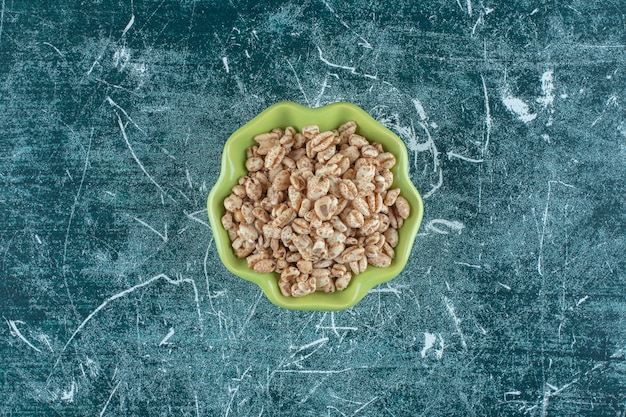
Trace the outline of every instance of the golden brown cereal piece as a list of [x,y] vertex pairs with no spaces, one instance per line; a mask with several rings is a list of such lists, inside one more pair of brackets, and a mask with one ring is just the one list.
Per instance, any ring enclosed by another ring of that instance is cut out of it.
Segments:
[[255,263],[253,267],[254,271],[260,273],[266,273],[273,272],[276,266],[276,262],[274,260],[270,259],[264,259]]
[[343,253],[345,249],[345,245],[340,241],[336,241],[329,244],[331,245],[328,248],[327,254],[327,258],[333,260]]
[[387,169],[391,169],[396,163],[396,159],[394,155],[392,153],[388,152],[383,152],[378,155],[377,158],[380,163],[380,166]]
[[316,175],[309,178],[307,182],[307,198],[312,200],[316,200],[322,197],[328,193],[330,186],[330,180],[325,176],[318,176]]
[[239,184],[233,186],[231,190],[233,194],[234,194],[241,198],[244,198],[246,195],[245,187]]
[[369,205],[367,203],[362,197],[356,197],[352,202],[352,206],[357,210],[365,217],[369,217],[370,215]]
[[287,266],[289,267],[285,268],[281,274],[281,278],[282,278],[289,281],[295,281],[296,277],[298,277],[299,276],[301,272],[297,267],[293,266]]
[[380,253],[380,249],[378,246],[374,245],[368,245],[366,246],[365,247],[365,254],[367,258],[375,257]]
[[325,221],[330,220],[333,215],[334,215],[338,205],[338,201],[336,197],[331,195],[327,195],[314,202],[314,210],[320,220]]
[[236,257],[240,258],[244,258],[250,254],[255,248],[254,244],[250,242],[244,242],[240,248],[234,249],[234,253]]
[[352,134],[349,138],[349,143],[350,145],[360,149],[364,146],[369,145],[369,143],[366,138],[360,135],[356,134]]
[[299,252],[290,252],[286,255],[285,259],[288,263],[293,265],[303,258]]
[[263,133],[255,136],[254,139],[257,143],[262,144],[264,143],[277,141],[279,138],[278,134],[277,134],[273,132],[269,132],[267,133]]
[[399,242],[399,238],[397,229],[389,227],[384,233],[386,243],[387,243],[393,248],[395,248]]
[[319,126],[315,125],[307,125],[309,126],[304,126],[301,130],[302,135],[306,138],[309,139],[313,139],[319,132]]
[[256,263],[264,259],[266,259],[266,257],[264,253],[255,253],[257,254],[250,255],[246,258],[247,262],[249,268],[253,268]]
[[298,250],[304,255],[304,254],[301,249],[312,248],[313,244],[313,241],[308,235],[300,234],[292,237],[292,241]]
[[396,211],[399,216],[403,219],[407,219],[409,217],[410,213],[410,206],[408,202],[404,197],[400,196],[398,196],[395,202]]
[[348,138],[353,134],[356,132],[357,126],[356,122],[352,121],[348,121],[339,127],[338,130],[340,136]]
[[304,190],[307,185],[307,181],[301,174],[297,174],[295,173],[290,176],[290,180],[291,186],[293,186],[296,191],[300,191]]
[[260,200],[262,196],[263,188],[260,182],[257,178],[251,178],[246,181],[244,185],[247,197],[256,202]]
[[250,172],[253,172],[261,170],[264,166],[264,160],[260,157],[254,157],[247,159],[245,165],[246,169]]
[[348,285],[351,280],[352,276],[352,275],[348,270],[345,274],[335,280],[335,286],[338,291],[343,291]]
[[231,212],[227,212],[222,216],[221,221],[222,224],[225,230],[230,230],[236,227],[233,221],[233,217]]
[[261,207],[255,207],[252,211],[252,213],[256,218],[260,220],[264,223],[268,223],[270,220],[270,216],[268,212]]
[[346,200],[354,200],[358,195],[358,190],[354,182],[348,179],[344,179],[339,183],[338,187],[341,194]]
[[368,263],[376,267],[378,267],[382,268],[390,266],[391,262],[391,258],[387,255],[384,253],[378,253],[378,255],[374,257],[369,257],[368,259]]
[[301,133],[299,132],[294,135],[294,140],[293,149],[302,149],[306,142],[308,138]]
[[400,190],[399,188],[395,188],[387,191],[383,201],[385,205],[392,207],[395,204],[397,199],[400,194]]
[[275,176],[272,182],[272,187],[278,191],[282,191],[286,190],[290,185],[290,178],[291,176],[289,170],[280,170]]
[[241,215],[243,218],[243,222],[247,224],[252,224],[255,220],[255,218],[253,214],[253,208],[252,204],[248,201],[249,202],[244,202],[240,211],[241,211]]
[[342,234],[343,235],[340,236],[344,236],[343,233],[345,233],[348,229],[348,228],[344,222],[338,217],[332,217],[330,221],[334,229],[338,232]]
[[334,236],[335,235],[335,231],[333,227],[330,223],[326,222],[323,222],[321,226],[315,230],[317,236],[323,239],[328,239]]
[[311,141],[311,150],[316,153],[324,151],[334,144],[335,136],[332,131],[327,131],[317,134]]
[[378,231],[378,232],[383,233],[390,227],[390,219],[388,215],[384,213],[378,213],[377,217],[378,217],[380,224]]
[[357,181],[355,180],[354,182],[357,187],[359,191],[359,197],[366,197],[372,193],[374,192],[376,186],[371,182],[367,181]]
[[365,248],[357,246],[352,246],[343,251],[341,256],[344,263],[354,262],[359,260],[365,256]]
[[346,157],[347,157],[350,163],[350,164],[354,164],[356,160],[360,157],[360,153],[358,148],[355,146],[350,146],[345,149],[339,152],[341,153]]
[[366,236],[370,235],[378,230],[380,223],[379,219],[376,217],[372,217],[365,220],[363,225],[360,229],[360,233],[362,236]]
[[394,249],[389,243],[385,242],[382,246],[381,250],[388,256],[392,259],[395,258],[395,251]]
[[268,152],[265,159],[264,164],[265,168],[271,170],[276,168],[281,165],[282,160],[286,154],[286,149],[280,145],[276,145],[271,148]]
[[291,296],[291,288],[293,284],[293,282],[289,280],[282,277],[282,274],[280,278],[278,281],[278,285],[281,292],[283,296],[287,296],[285,297]]
[[297,261],[297,267],[301,273],[306,274],[311,274],[313,269],[312,263],[310,260],[306,260],[302,259],[302,260]]
[[274,226],[282,229],[285,226],[290,223],[294,220],[297,214],[293,208],[287,207],[286,209],[281,211],[275,218],[273,221]]
[[224,201],[224,206],[227,211],[234,212],[239,209],[240,209],[243,203],[243,200],[239,197],[233,194],[230,194]]
[[298,211],[298,215],[301,219],[302,218],[311,210],[313,206],[313,202],[309,199],[308,198],[304,198],[300,204],[300,207]]
[[294,284],[291,289],[291,295],[294,297],[301,297],[310,294],[316,290],[316,279],[312,277],[307,280],[307,281]]
[[238,232],[239,236],[246,241],[250,242],[254,242],[256,241],[258,237],[258,233],[255,227],[251,225],[244,224],[240,224]]
[[366,145],[361,148],[361,154],[363,157],[367,157],[374,158],[378,157],[379,153],[378,149],[375,146],[371,145]]
[[362,213],[357,210],[353,209],[346,215],[344,220],[346,225],[349,227],[357,229],[363,226],[364,222],[364,217]]

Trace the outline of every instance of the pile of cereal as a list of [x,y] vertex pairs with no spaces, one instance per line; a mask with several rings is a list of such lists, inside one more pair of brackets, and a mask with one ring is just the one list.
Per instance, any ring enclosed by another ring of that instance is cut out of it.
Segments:
[[317,125],[304,126],[299,133],[294,127],[278,128],[253,138],[258,144],[247,149],[247,176],[242,176],[224,201],[226,212],[220,221],[230,236],[235,256],[246,259],[249,267],[260,273],[277,272],[280,276],[278,284],[283,295],[298,297],[318,291],[331,292],[344,290],[354,274],[362,273],[369,264],[378,267],[388,267],[395,256],[395,248],[398,243],[398,230],[410,213],[409,203],[401,196],[399,188],[392,188],[393,176],[391,169],[396,163],[395,155],[384,151],[381,145],[355,133],[358,125],[352,121],[344,124],[336,130],[320,132]]

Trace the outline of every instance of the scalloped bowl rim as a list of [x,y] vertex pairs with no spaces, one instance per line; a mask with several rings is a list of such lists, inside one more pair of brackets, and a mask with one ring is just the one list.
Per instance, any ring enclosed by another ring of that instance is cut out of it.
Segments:
[[[402,140],[390,130],[378,122],[360,107],[348,102],[338,102],[317,108],[309,108],[293,102],[283,101],[271,105],[233,133],[226,142],[223,150],[220,174],[207,199],[207,211],[214,238],[214,242],[223,265],[232,273],[259,286],[270,301],[276,305],[287,309],[329,311],[346,309],[355,305],[375,286],[391,280],[401,273],[408,261],[417,232],[420,226],[424,211],[422,198],[410,179],[408,171],[408,153]],[[302,297],[284,297],[277,286],[277,273],[258,274],[248,267],[245,259],[239,259],[234,256],[228,235],[221,223],[221,217],[225,211],[223,207],[223,201],[239,177],[246,174],[244,165],[246,149],[254,144],[253,137],[257,134],[266,132],[276,127],[284,128],[291,125],[298,129],[309,124],[318,124],[322,130],[333,129],[351,119],[358,123],[358,132],[370,140],[380,142],[385,150],[393,153],[397,160],[396,166],[392,170],[394,174],[394,186],[401,187],[401,193],[411,204],[411,213],[399,231],[399,243],[396,249],[396,257],[388,268],[377,268],[370,265],[364,273],[354,276],[345,291],[329,294],[318,292]]]

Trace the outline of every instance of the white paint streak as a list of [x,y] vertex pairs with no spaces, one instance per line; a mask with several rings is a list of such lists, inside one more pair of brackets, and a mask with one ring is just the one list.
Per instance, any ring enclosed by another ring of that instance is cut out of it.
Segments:
[[485,136],[485,140],[482,153],[484,157],[488,150],[491,135],[492,125],[490,110],[489,98],[485,78],[481,73],[481,78],[482,82],[484,98],[485,110],[485,125],[486,131]]
[[327,343],[329,341],[328,337],[323,337],[319,339],[304,345],[298,347],[292,346],[290,346],[290,349],[295,349],[295,351],[292,355],[292,357],[299,352],[319,345]]
[[329,74],[327,73],[325,77],[319,93],[316,99],[316,101],[314,105],[315,108],[320,107],[321,99],[324,94],[327,87],[329,86],[327,81],[328,81]]
[[167,228],[167,223],[164,224],[164,233],[162,234],[145,222],[138,218],[134,217],[130,217],[135,220],[152,231],[156,234],[162,239],[164,243],[167,243],[168,239]]
[[448,228],[452,231],[456,231],[459,235],[464,227],[465,227],[463,223],[458,221],[451,221],[443,219],[433,219],[427,224],[425,228],[436,233],[443,234],[449,234],[449,231],[444,229],[439,228],[439,226],[444,226]]
[[370,293],[389,293],[393,294],[398,298],[402,298],[399,296],[403,293],[402,292],[399,288],[405,288],[408,286],[392,287],[391,285],[387,284],[387,286],[383,288],[376,287],[371,290],[370,289]]
[[548,182],[548,188],[546,200],[546,203],[542,220],[542,227],[539,240],[539,247],[537,265],[537,270],[540,276],[543,276],[543,252],[544,242],[547,226],[548,216],[549,210],[549,206],[552,190],[552,185],[557,183],[569,188],[575,188],[574,186],[563,182],[559,180],[552,180]]
[[379,398],[376,396],[358,408],[356,409],[352,415],[352,417],[356,416],[359,413],[369,405]]
[[4,18],[5,10],[5,0],[2,0],[2,3],[0,11],[0,40],[1,42],[2,35]]
[[37,339],[41,341],[46,344],[46,345],[51,352],[54,353],[54,350],[51,345],[49,338],[44,334],[39,334],[37,337]]
[[462,262],[454,261],[454,263],[460,265],[468,267],[477,269],[481,269],[482,268],[481,265],[471,264],[464,262]]
[[329,61],[323,56],[323,52],[319,46],[317,46],[318,51],[320,60],[330,67],[343,69],[346,70],[355,75],[359,75],[372,79],[377,79],[379,78],[375,75],[368,74],[362,73],[357,72],[355,67],[346,66],[333,63]]
[[186,178],[188,182],[189,188],[192,189],[193,189],[193,184],[190,172],[189,173],[189,169],[186,169]]
[[537,98],[537,102],[543,105],[544,108],[546,108],[553,105],[555,96],[554,95],[554,91],[555,89],[554,85],[553,70],[548,70],[543,73],[541,78],[542,92],[542,97]]
[[18,320],[14,321],[15,320],[9,320],[5,319],[11,330],[11,333],[15,336],[22,340],[28,346],[34,350],[39,353],[41,353],[41,350],[36,347],[29,342],[22,334],[19,330],[16,325],[16,323],[23,324],[25,323],[23,322]]
[[459,335],[461,339],[461,344],[464,349],[467,350],[467,344],[460,326],[461,324],[461,319],[456,315],[455,308],[451,300],[447,296],[443,296],[444,303],[454,323],[456,330]]
[[120,36],[124,37],[128,31],[133,25],[135,20],[135,17],[133,13],[129,21],[123,30],[122,35]]
[[424,358],[429,350],[434,347],[437,338],[435,334],[427,332],[425,332],[424,335],[425,340],[423,349],[421,351],[421,357]]
[[170,328],[168,332],[158,345],[160,347],[166,344],[169,344],[169,340],[175,333],[174,329],[172,328]]
[[[425,340],[423,349],[421,351],[421,357],[425,358],[428,353],[431,349],[434,349],[435,356],[438,360],[442,359],[444,351],[444,341],[441,334],[436,334],[428,332],[424,332],[424,336]],[[435,348],[436,344],[438,344],[439,348]]]
[[484,162],[484,159],[477,159],[471,158],[455,153],[452,151],[448,151],[447,154],[449,160],[455,158],[463,160],[468,162],[475,163],[480,163]]
[[48,46],[52,48],[65,62],[66,60],[64,56],[59,49],[55,46],[48,42],[43,42],[43,44]]
[[525,102],[518,98],[514,97],[506,91],[501,100],[508,110],[517,115],[517,116],[522,122],[527,123],[533,120],[537,117],[537,113],[530,113],[529,106]]
[[121,383],[121,381],[119,381],[112,390],[99,415],[99,417],[103,417],[110,402],[113,397],[113,396],[119,387]]
[[428,117],[423,106],[420,101],[417,98],[413,98],[412,101],[415,108],[418,114],[418,115],[422,121],[427,121]]
[[584,296],[586,297],[582,297],[581,300],[580,298],[576,304],[576,306],[579,306],[585,302],[590,298],[589,295]]
[[61,395],[60,399],[67,402],[72,403],[74,400],[74,396],[77,390],[77,386],[74,380],[72,380],[69,391],[64,390],[61,394]]
[[206,222],[195,217],[194,215],[197,214],[201,213],[206,212],[206,208],[205,210],[202,210],[191,213],[187,213],[185,210],[184,213],[188,218],[205,226],[210,229],[211,229],[211,225]]

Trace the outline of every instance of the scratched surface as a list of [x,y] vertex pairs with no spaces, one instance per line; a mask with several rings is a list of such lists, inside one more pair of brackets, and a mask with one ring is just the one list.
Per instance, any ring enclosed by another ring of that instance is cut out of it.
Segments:
[[[626,412],[626,20],[623,1],[509,2],[458,0],[411,2],[358,1],[347,5],[334,0],[265,3],[115,0],[42,2],[1,0],[0,33],[0,415],[180,416],[244,416],[571,415],[624,416]],[[273,307],[255,286],[230,274],[221,264],[214,247],[205,209],[206,196],[218,176],[222,145],[230,134],[267,106],[282,99],[317,107],[345,99],[361,106],[404,139],[410,154],[410,176],[425,199],[426,213],[408,267],[397,279],[378,287],[353,309],[337,313],[293,312]]]

